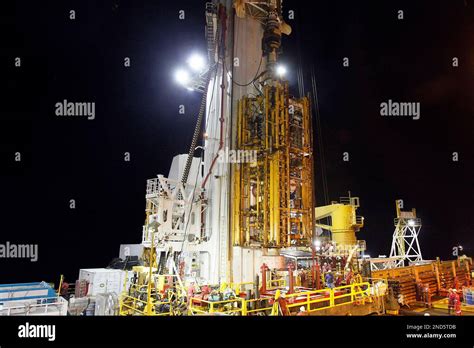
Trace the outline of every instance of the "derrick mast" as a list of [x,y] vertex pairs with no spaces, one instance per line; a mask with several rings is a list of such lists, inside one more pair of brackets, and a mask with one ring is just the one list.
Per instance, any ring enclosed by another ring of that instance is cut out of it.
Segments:
[[[290,96],[288,84],[277,72],[278,57],[281,49],[282,34],[290,34],[291,28],[282,20],[282,0],[252,1],[217,0],[206,4],[206,37],[208,49],[207,68],[195,75],[188,88],[203,94],[193,138],[188,154],[175,157],[169,178],[161,176],[150,181],[147,191],[147,218],[144,228],[142,244],[146,252],[155,246],[157,260],[153,261],[161,269],[172,259],[175,265],[184,265],[180,271],[184,278],[200,279],[204,282],[211,283],[253,281],[263,262],[275,267],[283,265],[282,249],[311,246],[314,223],[312,130],[309,99]],[[193,157],[201,134],[203,152],[201,158]]]
[[[236,101],[236,126],[233,130],[234,145],[237,150],[246,154],[253,153],[253,161],[242,161],[232,164],[232,220],[231,227],[234,256],[245,266],[250,261],[256,274],[256,266],[272,257],[281,265],[280,249],[292,247],[306,247],[311,245],[314,223],[312,130],[309,98],[295,98],[290,95],[288,84],[277,73],[278,56],[280,52],[282,34],[290,34],[291,28],[283,21],[281,1],[254,2],[250,1],[236,1],[236,23],[257,21],[261,27],[260,50],[248,50],[263,67],[255,76],[248,89]],[[243,270],[235,270],[237,279],[248,280]]]

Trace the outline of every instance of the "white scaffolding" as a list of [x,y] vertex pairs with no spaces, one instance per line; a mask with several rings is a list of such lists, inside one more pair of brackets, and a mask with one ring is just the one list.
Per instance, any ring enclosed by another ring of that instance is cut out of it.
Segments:
[[418,262],[423,260],[419,243],[418,238],[422,224],[420,219],[416,217],[416,210],[412,208],[412,211],[401,211],[397,200],[397,216],[394,220],[395,229],[393,235],[390,258],[395,258],[396,262],[396,267],[402,267],[407,266],[411,263]]

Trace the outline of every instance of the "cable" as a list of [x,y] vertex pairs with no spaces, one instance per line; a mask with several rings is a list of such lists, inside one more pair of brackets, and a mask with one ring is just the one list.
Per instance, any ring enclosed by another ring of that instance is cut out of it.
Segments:
[[202,125],[202,121],[205,110],[208,90],[208,86],[210,81],[212,71],[217,69],[217,64],[215,64],[206,74],[205,82],[204,86],[205,86],[202,97],[197,120],[194,132],[186,163],[181,181],[183,185],[186,184],[188,178],[189,172],[191,166],[194,153],[196,145]]
[[319,133],[318,139],[318,143],[320,151],[321,165],[321,170],[323,189],[323,193],[325,205],[329,204],[329,193],[327,180],[326,171],[323,140],[322,134],[322,130],[319,105],[317,94],[317,89],[314,65],[311,65],[311,75],[312,91],[313,103],[315,108],[316,114],[316,122],[317,130]]
[[[234,84],[241,87],[246,87],[253,83],[258,79],[260,75],[259,74],[261,66],[263,60],[263,56],[261,56],[258,68],[257,67],[257,71],[255,74],[254,78],[249,82],[245,84],[242,84],[235,81],[232,75],[233,74],[229,74],[232,82]],[[224,64],[225,69],[227,73],[230,73],[230,71],[228,70],[226,65]]]
[[[207,131],[208,123],[211,112],[212,100],[213,102],[215,88],[217,80],[217,69],[214,69],[214,82],[210,99],[208,112],[207,114],[205,126],[205,131]],[[193,199],[191,200],[194,201],[195,193],[197,186],[197,181],[199,176],[200,168],[200,167],[202,163],[202,157],[200,157],[200,159],[199,163],[196,177],[193,192]],[[190,219],[188,218],[185,228],[185,233],[181,247],[181,250],[183,250],[184,243],[186,239],[188,232],[189,221]],[[192,201],[190,208],[188,212],[188,216],[191,214],[192,206]]]
[[[255,74],[254,78],[249,82],[245,84],[239,83],[234,80],[232,72],[228,71],[230,70],[224,65],[226,71],[230,76],[232,83],[238,86],[242,87],[246,87],[255,82],[256,79],[258,79],[260,70],[262,63],[263,59],[263,55],[262,53],[257,71]],[[235,36],[239,33],[239,30],[235,30],[235,23],[233,23],[234,27],[232,32],[233,36],[232,41],[235,42],[239,40],[240,39]],[[231,53],[234,54],[234,53],[235,52]]]

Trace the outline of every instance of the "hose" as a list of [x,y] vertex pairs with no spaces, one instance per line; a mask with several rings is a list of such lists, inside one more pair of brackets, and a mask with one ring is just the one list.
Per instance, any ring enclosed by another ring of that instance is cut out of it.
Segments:
[[194,153],[202,126],[202,122],[204,113],[205,112],[208,89],[209,84],[213,69],[216,69],[217,65],[216,65],[206,73],[205,82],[204,86],[205,86],[202,97],[200,106],[197,120],[191,144],[189,150],[181,182],[184,186],[187,182],[193,158],[194,158]]

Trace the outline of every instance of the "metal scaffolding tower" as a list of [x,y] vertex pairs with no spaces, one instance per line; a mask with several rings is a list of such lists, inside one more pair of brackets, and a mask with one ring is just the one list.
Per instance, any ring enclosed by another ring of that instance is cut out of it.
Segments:
[[416,210],[412,208],[412,211],[401,211],[401,201],[397,199],[396,204],[397,216],[394,220],[395,229],[393,235],[390,258],[396,258],[396,267],[408,266],[408,263],[422,261],[422,256],[420,246],[418,241],[418,237],[421,227],[421,219],[416,217]]

